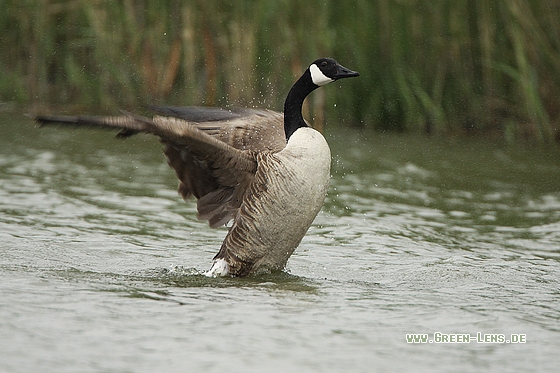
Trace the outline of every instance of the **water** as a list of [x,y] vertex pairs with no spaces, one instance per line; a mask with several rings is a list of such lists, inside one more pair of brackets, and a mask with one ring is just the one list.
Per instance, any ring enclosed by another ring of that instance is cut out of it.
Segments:
[[[194,202],[185,203],[177,196],[175,176],[165,163],[158,141],[145,135],[117,141],[106,131],[36,128],[31,121],[21,116],[2,114],[0,124],[0,372],[155,372],[223,371],[318,372],[362,371],[395,372],[556,371],[559,365],[560,335],[560,151],[513,147],[477,140],[442,140],[361,133],[353,130],[331,132],[328,138],[334,155],[332,186],[324,208],[289,262],[287,273],[242,279],[208,279],[199,273],[208,269],[225,233],[196,220]],[[470,343],[407,343],[406,334],[426,334],[435,341],[435,333],[472,335]],[[482,337],[524,335],[527,343],[480,343],[474,337]]]

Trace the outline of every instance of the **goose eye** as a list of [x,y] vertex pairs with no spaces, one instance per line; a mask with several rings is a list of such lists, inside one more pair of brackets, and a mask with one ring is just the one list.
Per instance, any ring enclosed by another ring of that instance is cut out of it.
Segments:
[[321,64],[321,67],[326,67],[327,66],[327,62],[325,61],[324,60]]

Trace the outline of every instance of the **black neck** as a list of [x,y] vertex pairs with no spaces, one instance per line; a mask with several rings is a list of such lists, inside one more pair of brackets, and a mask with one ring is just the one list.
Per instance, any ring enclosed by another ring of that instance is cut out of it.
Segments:
[[308,68],[305,72],[293,86],[290,91],[286,99],[284,106],[284,125],[286,140],[287,141],[294,132],[299,128],[307,126],[302,115],[302,108],[303,102],[308,95],[318,87],[312,81],[310,72]]

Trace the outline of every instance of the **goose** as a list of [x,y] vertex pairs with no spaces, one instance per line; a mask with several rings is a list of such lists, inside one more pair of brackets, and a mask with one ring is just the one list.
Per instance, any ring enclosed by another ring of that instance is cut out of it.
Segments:
[[324,203],[329,183],[331,159],[330,149],[324,137],[303,119],[302,105],[306,97],[317,88],[340,79],[359,76],[358,72],[345,68],[332,58],[320,58],[311,63],[290,90],[285,101],[283,113],[266,109],[244,108],[227,110],[223,108],[159,106],[148,107],[156,113],[151,119],[123,111],[117,116],[85,116],[39,115],[34,118],[40,126],[51,124],[80,125],[120,129],[116,137],[125,138],[140,132],[156,135],[162,144],[169,165],[176,173],[179,180],[179,194],[185,199],[193,195],[197,200],[198,219],[207,221],[212,228],[228,225],[229,230],[206,275],[211,277],[226,276],[238,277],[283,270],[289,258],[298,246]]

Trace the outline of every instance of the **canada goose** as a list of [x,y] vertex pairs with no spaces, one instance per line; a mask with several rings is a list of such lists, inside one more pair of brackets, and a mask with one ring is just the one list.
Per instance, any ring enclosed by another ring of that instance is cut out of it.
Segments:
[[358,76],[357,72],[349,70],[330,58],[321,58],[312,63],[289,91],[284,106],[284,114],[266,109],[244,109],[226,110],[218,108],[192,107],[150,107],[159,114],[150,119],[123,112],[122,116],[36,116],[35,120],[42,125],[56,123],[105,127],[122,129],[116,137],[127,137],[139,132],[154,134],[160,138],[169,164],[175,171],[180,181],[179,192],[185,199],[192,195],[197,199],[198,218],[209,222],[210,227],[218,227],[233,221],[211,268],[206,274],[210,276],[245,276],[250,274],[283,269],[289,258],[304,236],[323,204],[329,182],[331,157],[329,147],[321,134],[307,125],[302,116],[302,104],[307,95],[317,88],[339,79]]

